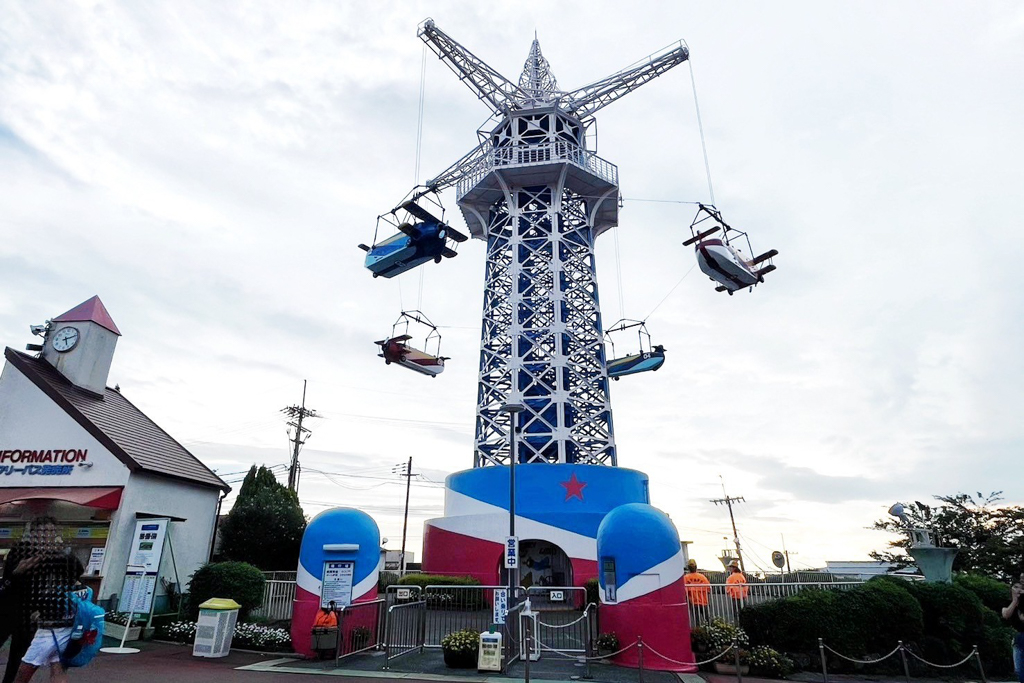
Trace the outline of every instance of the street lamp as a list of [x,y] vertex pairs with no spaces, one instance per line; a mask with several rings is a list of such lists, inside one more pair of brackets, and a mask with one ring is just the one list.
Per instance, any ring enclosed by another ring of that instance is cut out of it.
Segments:
[[[499,411],[510,415],[510,439],[509,494],[510,498],[509,509],[509,539],[515,538],[515,508],[516,492],[515,467],[518,456],[518,425],[517,414],[525,410],[525,405],[518,402],[511,402],[504,404]],[[508,577],[509,603],[514,605],[516,589],[518,585],[519,571],[518,566],[519,560],[517,548],[516,568],[508,568]]]

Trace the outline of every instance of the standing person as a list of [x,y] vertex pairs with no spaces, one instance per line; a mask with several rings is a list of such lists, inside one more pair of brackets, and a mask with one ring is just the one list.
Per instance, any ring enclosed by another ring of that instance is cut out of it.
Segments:
[[3,573],[0,583],[0,648],[10,637],[7,666],[1,683],[13,683],[16,673],[34,635],[34,629],[24,608],[24,598],[25,575],[39,563],[39,556],[31,554],[31,537],[27,535],[17,542],[5,558]]
[[1024,574],[1022,574],[1019,582],[1012,585],[1011,590],[1011,601],[1009,605],[1002,609],[1002,616],[1016,631],[1012,646],[1014,667],[1020,683],[1024,683],[1024,611],[1022,611],[1022,602],[1021,595],[1024,590]]
[[40,667],[49,666],[50,680],[54,683],[68,683],[67,673],[60,661],[60,656],[70,642],[74,613],[70,592],[75,589],[84,570],[80,561],[64,551],[62,534],[56,520],[49,518],[40,518],[33,523],[33,532],[38,536],[32,554],[38,556],[37,564],[25,573],[24,609],[36,623],[36,632],[17,672],[15,683],[28,683]]
[[728,575],[726,582],[726,592],[731,600],[732,604],[733,615],[738,619],[739,613],[744,601],[749,593],[749,589],[745,575],[742,572],[737,561],[733,560],[727,567]]
[[710,583],[707,577],[697,571],[697,562],[691,558],[687,564],[687,572],[683,575],[688,602],[691,606],[694,624],[701,624],[708,620]]

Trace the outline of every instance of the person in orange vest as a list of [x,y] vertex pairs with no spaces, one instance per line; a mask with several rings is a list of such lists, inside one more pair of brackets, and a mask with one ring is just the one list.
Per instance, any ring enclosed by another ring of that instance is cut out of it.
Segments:
[[727,566],[728,574],[726,582],[726,592],[732,603],[733,614],[738,618],[739,612],[743,605],[743,602],[749,593],[749,589],[746,578],[740,569],[738,561],[734,560]]
[[[328,607],[321,607],[316,614],[313,625],[313,640],[315,650],[319,658],[325,658],[336,655],[337,645],[337,633],[338,621],[335,601],[330,601]],[[319,644],[334,642],[334,648],[315,647],[319,640]],[[322,634],[323,638],[317,638],[318,634]]]
[[707,621],[710,589],[710,583],[707,577],[697,571],[697,562],[691,558],[687,564],[687,571],[683,577],[686,588],[687,598],[691,608],[694,625]]

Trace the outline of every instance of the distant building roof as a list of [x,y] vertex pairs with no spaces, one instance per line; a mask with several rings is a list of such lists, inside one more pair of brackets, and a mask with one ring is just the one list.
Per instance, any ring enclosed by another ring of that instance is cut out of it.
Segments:
[[918,575],[920,571],[914,566],[909,566],[902,569],[896,569],[896,564],[874,560],[856,561],[826,561],[826,571],[838,576],[853,577],[866,580],[876,576],[894,575],[905,577]]
[[122,336],[109,313],[97,295],[93,297],[64,313],[52,319],[53,322],[93,322],[120,336]]
[[103,398],[73,385],[48,363],[6,347],[5,358],[132,471],[143,471],[230,491],[228,485],[116,390],[106,387]]

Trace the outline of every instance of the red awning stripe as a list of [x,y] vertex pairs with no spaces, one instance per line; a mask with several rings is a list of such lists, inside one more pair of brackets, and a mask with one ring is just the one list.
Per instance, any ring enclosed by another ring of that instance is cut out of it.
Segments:
[[33,487],[18,487],[16,488],[0,488],[0,504],[18,501],[44,499],[65,501],[80,505],[99,509],[112,510],[118,509],[123,491],[123,487]]

